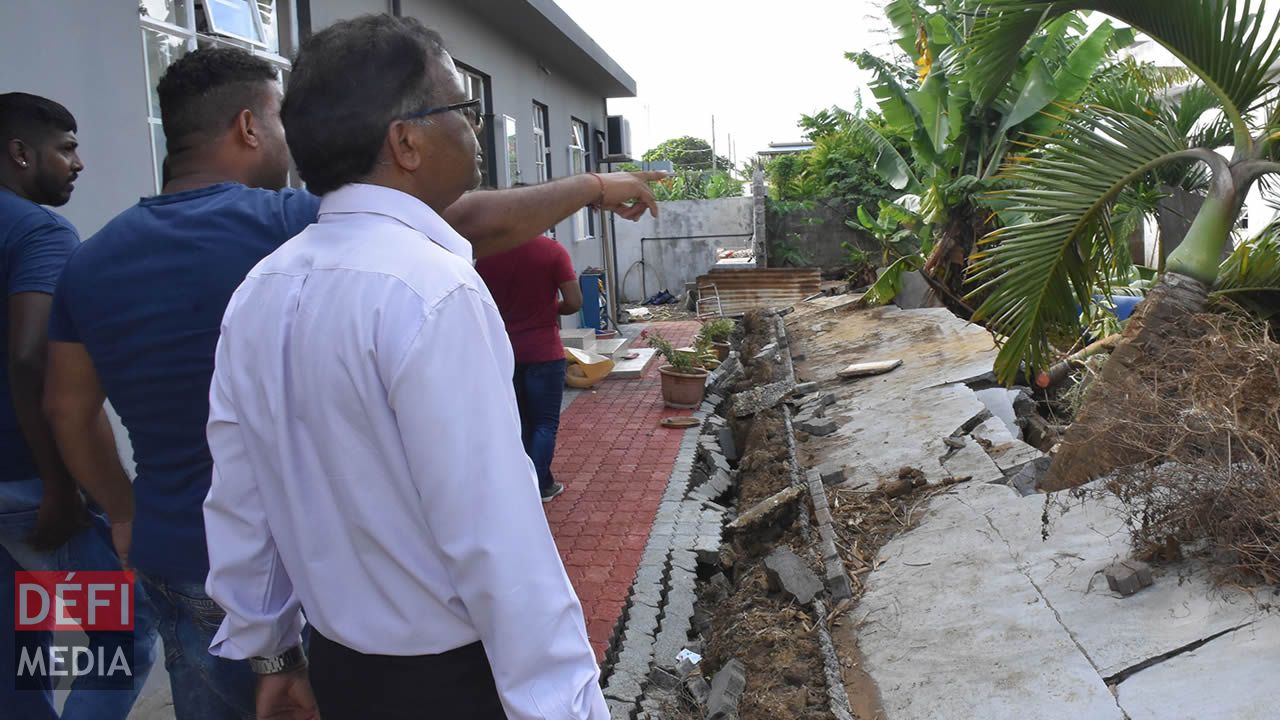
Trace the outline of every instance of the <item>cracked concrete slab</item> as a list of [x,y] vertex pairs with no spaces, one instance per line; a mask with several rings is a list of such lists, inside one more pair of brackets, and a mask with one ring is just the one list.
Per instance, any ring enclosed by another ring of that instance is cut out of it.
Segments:
[[1274,680],[1276,668],[1280,667],[1280,618],[1272,616],[1213,640],[1192,651],[1178,655],[1136,674],[1117,687],[1118,702],[1132,720],[1263,720],[1277,717]]
[[824,414],[842,424],[834,434],[806,442],[805,454],[824,463],[859,468],[853,480],[873,482],[895,479],[900,468],[908,466],[920,469],[931,483],[939,483],[952,476],[939,460],[950,451],[942,440],[987,410],[974,392],[962,382],[990,372],[997,351],[987,330],[967,323],[943,309],[903,310],[892,306],[864,311],[810,314],[799,311],[792,325],[806,330],[820,316],[828,330],[821,334],[803,337],[805,358],[796,371],[807,380],[830,381],[850,363],[885,357],[902,357],[904,365],[885,375],[826,385],[836,399]]
[[956,718],[1067,720],[1121,720],[1123,716],[1107,686],[1017,565],[1003,540],[992,528],[985,514],[1006,506],[1019,497],[1008,487],[969,483],[934,499],[921,526],[891,541],[880,553],[884,564],[869,576],[867,591],[853,615],[859,626],[859,644],[865,659],[864,667],[880,688],[888,720]]
[[1104,677],[1110,677],[1152,658],[1215,634],[1256,620],[1264,614],[1259,606],[1262,596],[1229,588],[1216,589],[1204,568],[1192,563],[1154,568],[1155,584],[1127,598],[1110,591],[1101,571],[1112,562],[1132,556],[1129,536],[1117,499],[1072,501],[1066,514],[1051,510],[1052,521],[1048,542],[1041,539],[1041,518],[1045,505],[1045,496],[1030,496],[987,511],[993,526],[1008,543],[1020,567],[1036,585]]
[[942,461],[942,465],[951,476],[958,479],[966,477],[975,482],[984,483],[995,482],[1004,480],[1005,476],[1002,470],[973,438],[964,437],[959,439],[963,444],[948,457]]
[[1044,456],[1041,451],[1023,442],[1008,430],[1003,421],[997,417],[992,417],[977,426],[970,434],[985,448],[987,453],[1003,473],[1015,471],[1024,465]]

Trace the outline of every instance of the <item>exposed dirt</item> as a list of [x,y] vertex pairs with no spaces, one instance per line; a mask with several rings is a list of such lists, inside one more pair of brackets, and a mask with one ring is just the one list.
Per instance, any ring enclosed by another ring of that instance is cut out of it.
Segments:
[[756,416],[746,429],[746,441],[743,446],[746,450],[738,466],[745,482],[740,483],[739,510],[744,511],[763,500],[786,488],[791,482],[787,461],[787,448],[785,436],[785,426],[779,410],[768,410]]

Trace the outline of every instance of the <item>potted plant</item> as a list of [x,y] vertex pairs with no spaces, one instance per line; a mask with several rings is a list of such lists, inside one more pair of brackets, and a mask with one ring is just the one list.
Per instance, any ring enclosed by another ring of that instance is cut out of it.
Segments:
[[714,349],[719,360],[723,361],[727,359],[730,349],[729,339],[736,327],[736,323],[732,319],[726,318],[718,318],[704,323],[699,335],[706,338]]
[[708,341],[700,337],[696,340],[693,350],[677,348],[659,333],[644,331],[649,346],[655,349],[667,362],[658,369],[661,375],[663,400],[666,406],[679,409],[694,409],[701,405],[705,391],[706,379],[709,373],[704,362],[712,352]]

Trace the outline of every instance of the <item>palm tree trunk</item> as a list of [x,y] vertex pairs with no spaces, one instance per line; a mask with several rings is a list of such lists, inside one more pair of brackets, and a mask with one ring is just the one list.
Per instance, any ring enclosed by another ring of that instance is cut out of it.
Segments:
[[1117,423],[1129,421],[1124,403],[1116,400],[1134,394],[1154,393],[1154,388],[1140,386],[1131,369],[1148,365],[1156,350],[1170,339],[1185,335],[1185,325],[1179,320],[1205,309],[1209,288],[1204,283],[1188,276],[1168,271],[1129,320],[1119,344],[1088,391],[1075,421],[1068,430],[1047,474],[1040,480],[1039,489],[1048,492],[1077,487],[1117,469],[1148,459],[1135,456],[1134,450],[1110,441],[1105,432]]

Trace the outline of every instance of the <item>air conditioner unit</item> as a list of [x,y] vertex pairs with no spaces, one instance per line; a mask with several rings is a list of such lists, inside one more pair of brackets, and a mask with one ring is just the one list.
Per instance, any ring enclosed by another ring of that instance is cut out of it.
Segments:
[[607,117],[607,154],[609,158],[630,158],[632,146],[629,122],[623,115],[612,115]]

